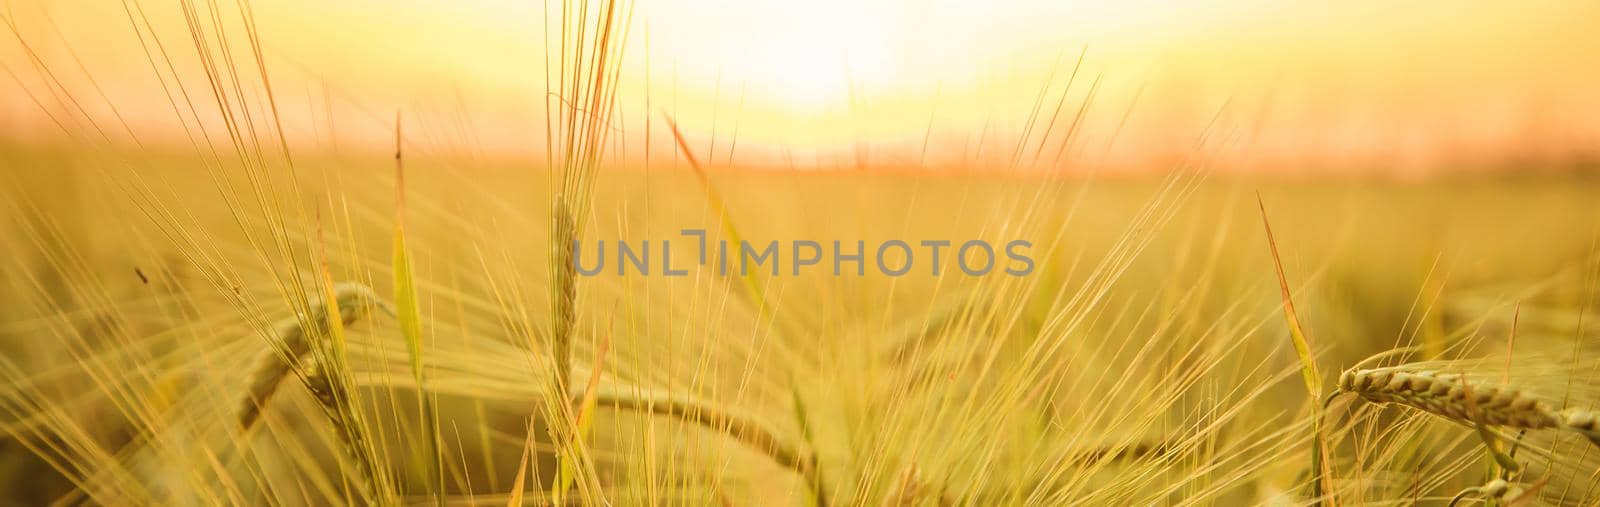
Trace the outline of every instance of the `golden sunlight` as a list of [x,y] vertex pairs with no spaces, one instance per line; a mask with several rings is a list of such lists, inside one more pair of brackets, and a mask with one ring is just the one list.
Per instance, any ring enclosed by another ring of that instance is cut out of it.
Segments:
[[866,9],[854,10],[850,0],[826,0],[814,2],[742,2],[741,18],[753,20],[771,20],[767,27],[744,32],[755,37],[739,38],[740,32],[711,31],[717,43],[737,50],[717,67],[719,77],[738,83],[740,91],[757,90],[756,100],[773,100],[792,110],[800,112],[836,107],[847,102],[852,87],[882,80],[894,59],[882,28],[890,21]]
[[[670,142],[637,143],[652,118],[673,115],[689,138],[719,151],[710,160],[757,165],[856,165],[863,162],[940,165],[1029,163],[1056,168],[1090,163],[1127,169],[1162,168],[1209,128],[1219,129],[1229,146],[1250,146],[1229,168],[1425,171],[1519,160],[1583,158],[1600,142],[1599,43],[1582,20],[1600,15],[1600,5],[1573,1],[1516,5],[1486,1],[1436,3],[1231,1],[1204,4],[1172,1],[1126,4],[1032,0],[813,1],[664,0],[634,3],[628,19],[615,128],[637,140],[619,148],[619,163],[672,154]],[[559,25],[537,2],[487,0],[359,5],[288,0],[252,6],[288,136],[325,149],[382,148],[393,110],[402,110],[430,130],[422,140],[450,150],[467,143],[495,156],[526,157],[543,151],[544,88],[560,53],[544,41]],[[6,15],[22,43],[0,47],[11,74],[0,100],[9,138],[46,140],[90,125],[68,118],[73,108],[123,118],[151,142],[184,143],[169,95],[203,63],[179,51],[186,23],[180,9],[103,0],[55,0],[13,7]],[[1070,139],[1029,140],[1031,124],[1052,118],[1077,125]],[[107,100],[60,101],[68,93]],[[170,70],[159,57],[163,48],[174,58]],[[1036,152],[1013,157],[1019,142]]]

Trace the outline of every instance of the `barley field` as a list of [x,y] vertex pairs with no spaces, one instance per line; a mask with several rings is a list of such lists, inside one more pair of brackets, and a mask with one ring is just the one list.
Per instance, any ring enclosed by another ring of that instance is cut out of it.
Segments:
[[[1237,169],[1264,128],[1229,116],[1192,133],[1158,169],[1098,171],[1088,146],[1113,146],[1118,137],[1075,137],[1097,90],[1080,76],[1045,77],[1023,131],[998,153],[936,164],[856,156],[799,167],[734,161],[734,147],[706,144],[678,114],[621,83],[632,6],[613,0],[544,5],[555,60],[542,63],[549,109],[524,141],[549,151],[495,158],[413,113],[381,114],[379,146],[342,151],[289,138],[251,6],[179,1],[176,7],[123,3],[141,39],[182,43],[148,54],[187,142],[145,145],[122,113],[139,107],[62,81],[76,58],[37,53],[14,22],[26,58],[5,61],[21,89],[61,130],[47,141],[16,134],[0,147],[0,505],[1508,505],[1600,505],[1600,230],[1600,178],[1591,163],[1530,160],[1422,175],[1380,169],[1335,173]],[[190,20],[188,34],[159,31],[143,8]],[[188,73],[161,51],[193,52],[203,65]]]

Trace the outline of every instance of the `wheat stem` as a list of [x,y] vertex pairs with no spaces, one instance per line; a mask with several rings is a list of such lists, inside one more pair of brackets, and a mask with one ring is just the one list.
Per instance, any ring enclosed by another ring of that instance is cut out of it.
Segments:
[[595,406],[672,417],[724,433],[750,448],[763,453],[773,462],[790,469],[807,480],[808,484],[815,485],[818,475],[814,450],[790,445],[767,423],[752,415],[739,413],[712,402],[688,397],[613,388],[599,388],[594,392]]

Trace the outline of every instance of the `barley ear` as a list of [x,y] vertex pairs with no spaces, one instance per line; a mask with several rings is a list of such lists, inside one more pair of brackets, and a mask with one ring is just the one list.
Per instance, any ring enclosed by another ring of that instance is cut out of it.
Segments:
[[291,317],[279,325],[278,343],[255,370],[238,420],[245,431],[251,430],[259,420],[263,409],[290,375],[295,374],[311,394],[335,430],[345,453],[359,467],[360,493],[364,503],[378,505],[394,504],[391,483],[367,434],[364,423],[351,397],[353,388],[344,354],[344,326],[356,323],[373,306],[393,316],[393,308],[375,295],[371,289],[359,284],[349,283],[334,284],[324,271],[324,299],[313,304],[305,318]]
[[281,326],[278,335],[279,344],[263,358],[254,369],[247,392],[240,409],[239,422],[242,429],[248,433],[258,421],[265,406],[272,400],[283,381],[294,371],[300,368],[305,355],[309,352],[309,345],[305,337],[305,331],[298,322],[291,319],[290,325]]
[[[276,340],[271,351],[262,357],[253,372],[246,396],[240,406],[239,417],[240,426],[247,431],[253,429],[265,407],[275,396],[284,380],[292,374],[304,375],[308,370],[316,367],[309,357],[315,338],[307,336],[322,331],[318,323],[328,321],[329,310],[325,301],[319,300],[310,307],[307,321],[312,323],[309,327],[296,317],[285,319],[276,325]],[[334,286],[334,300],[343,325],[353,324],[368,313],[369,308],[376,308],[391,316],[396,314],[393,307],[378,297],[370,288],[357,283],[343,282]]]
[[555,387],[559,393],[570,389],[572,335],[575,326],[576,278],[573,244],[577,241],[577,224],[573,212],[565,201],[558,196],[554,205],[552,215],[553,239],[551,247],[552,292],[551,305],[552,330],[551,335],[552,352],[555,363]]
[[1538,399],[1510,386],[1468,383],[1461,375],[1416,369],[1381,368],[1348,372],[1341,376],[1339,388],[1343,392],[1353,393],[1370,402],[1399,404],[1465,423],[1480,421],[1486,425],[1531,430],[1553,428],[1560,425],[1559,415]]
[[1499,440],[1488,428],[1482,415],[1481,409],[1464,377],[1458,379],[1465,395],[1465,400],[1467,407],[1468,421],[1479,437],[1493,462],[1507,472],[1515,472],[1521,469],[1521,465],[1516,462],[1512,457],[1500,449]]
[[563,502],[574,478],[582,471],[578,468],[584,460],[579,423],[573,416],[570,404],[573,399],[571,378],[572,368],[572,344],[575,326],[576,286],[575,244],[578,239],[578,222],[569,204],[561,195],[557,195],[552,208],[551,273],[551,354],[553,358],[552,399],[560,399],[554,410],[550,431],[558,446],[558,475],[551,485],[551,498],[556,502]]

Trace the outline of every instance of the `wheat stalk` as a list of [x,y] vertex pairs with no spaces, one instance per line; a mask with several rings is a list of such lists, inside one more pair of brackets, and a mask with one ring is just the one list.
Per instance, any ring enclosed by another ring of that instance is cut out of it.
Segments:
[[371,441],[350,398],[350,384],[340,379],[338,374],[324,371],[307,374],[304,381],[306,388],[311,392],[328,419],[337,429],[342,446],[348,457],[352,458],[360,471],[361,485],[367,503],[375,505],[392,504],[393,497],[388,486],[387,475],[380,466]]
[[817,472],[815,452],[805,447],[790,445],[766,422],[750,414],[745,414],[712,402],[684,396],[677,396],[634,389],[616,388],[598,388],[593,394],[596,400],[595,406],[671,417],[712,429],[727,435],[754,450],[760,451],[776,464],[789,468],[812,484],[817,483]]

